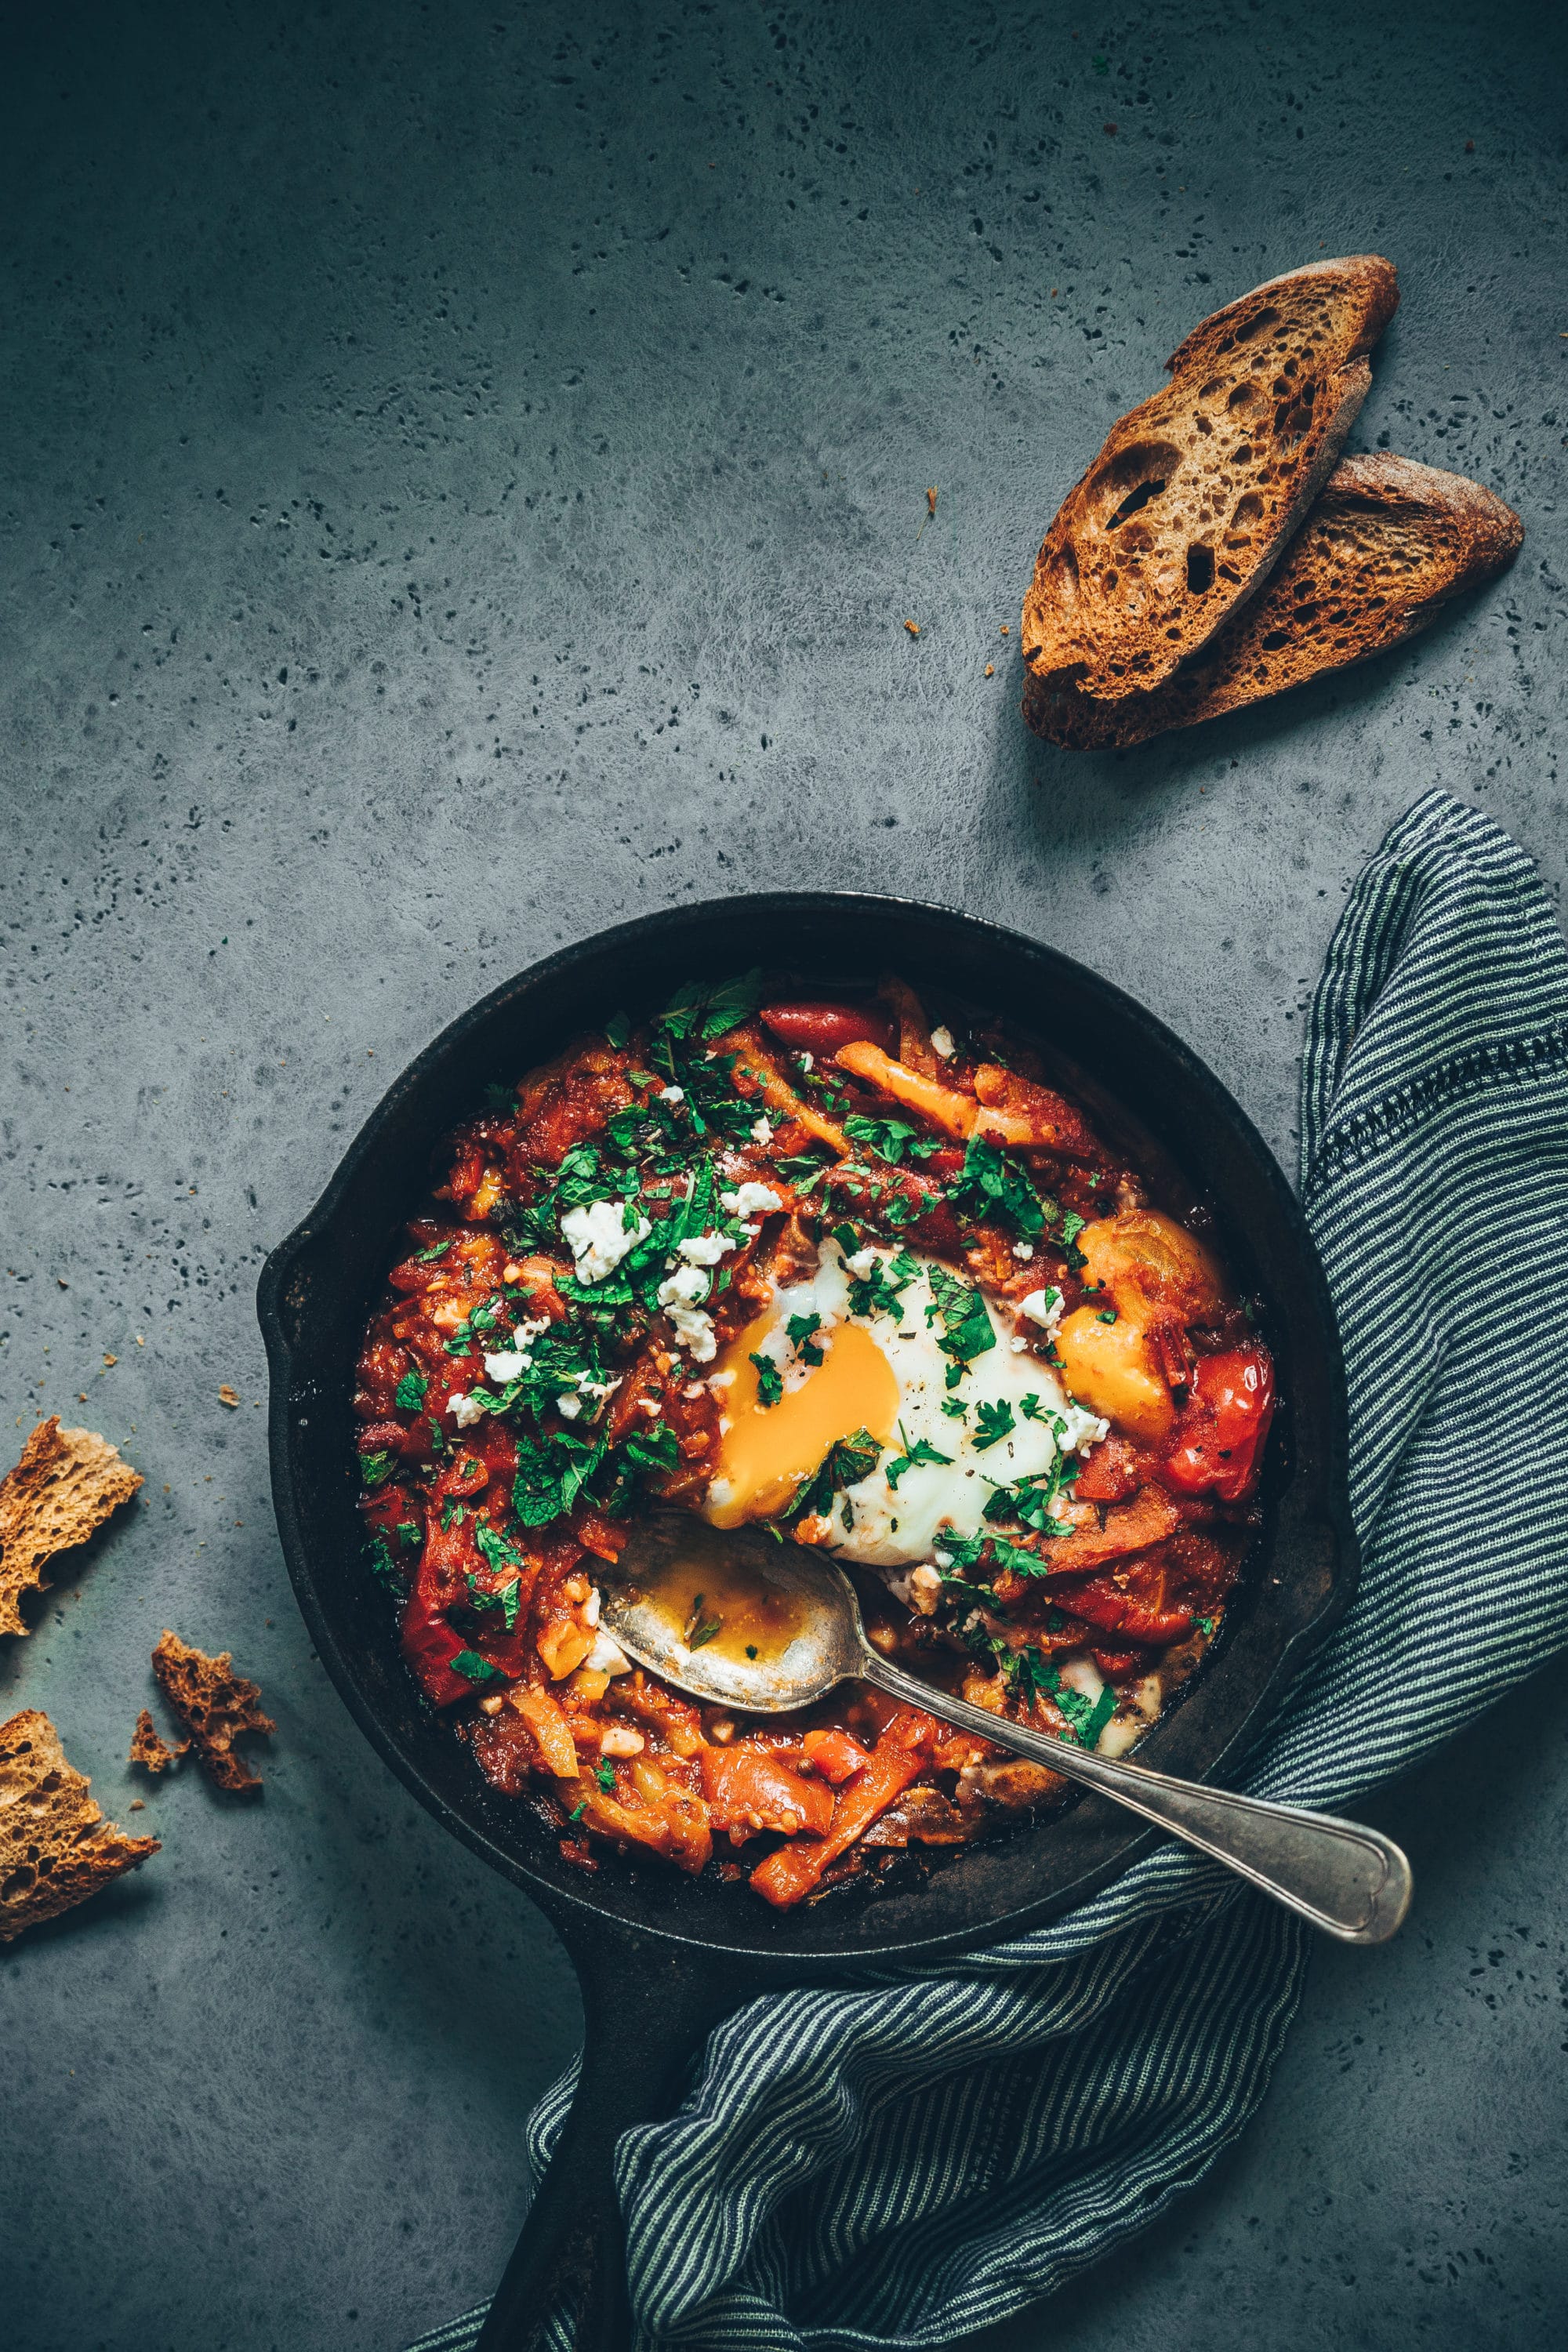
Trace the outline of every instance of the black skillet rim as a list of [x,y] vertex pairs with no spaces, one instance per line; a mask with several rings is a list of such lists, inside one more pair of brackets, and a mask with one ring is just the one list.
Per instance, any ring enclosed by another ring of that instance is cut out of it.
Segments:
[[[773,1916],[743,1887],[707,1888],[724,1906],[718,1918],[669,1920],[676,1873],[648,1864],[584,1875],[558,1859],[552,1834],[524,1803],[488,1790],[464,1747],[426,1710],[446,1749],[461,1757],[475,1785],[454,1795],[437,1786],[374,1700],[363,1641],[345,1642],[325,1596],[332,1568],[318,1569],[300,1488],[300,1457],[312,1449],[300,1403],[334,1403],[300,1366],[289,1328],[289,1287],[329,1243],[363,1171],[396,1120],[490,1022],[578,973],[592,975],[617,957],[733,923],[823,925],[846,932],[844,966],[856,963],[854,928],[889,924],[945,932],[973,954],[1022,962],[1040,983],[1079,993],[1155,1056],[1169,1085],[1187,1089],[1246,1169],[1258,1215],[1289,1248],[1292,1339],[1313,1348],[1316,1423],[1313,1462],[1285,1468],[1279,1502],[1252,1567],[1252,1619],[1265,1612],[1261,1661],[1252,1660],[1254,1688],[1207,1757],[1191,1757],[1193,1701],[1171,1710],[1140,1748],[1141,1759],[1197,1778],[1211,1778],[1245,1748],[1265,1710],[1343,1612],[1352,1597],[1359,1566],[1346,1490],[1346,1402],[1332,1308],[1300,1208],[1261,1136],[1208,1066],[1137,1000],[1055,948],[937,903],[855,892],[775,892],[662,909],[595,933],[526,967],[457,1017],[400,1073],[356,1134],[314,1207],[268,1256],[258,1281],[258,1315],[270,1364],[269,1445],[276,1516],[290,1579],[316,1649],[350,1712],[381,1758],[440,1823],[552,1912],[608,1921],[676,1947],[696,1947],[790,1977],[819,1965],[871,1966],[1014,1937],[1079,1905],[1121,1874],[1155,1839],[1107,1801],[1088,1796],[1068,1813],[960,1853],[910,1895],[846,1905],[842,1895],[797,1913]],[[954,1919],[952,1900],[931,1899],[955,1866],[979,1863],[979,1877],[1008,1884],[1007,1854],[1063,1832],[1092,1856],[1074,1876],[1016,1906],[983,1900]],[[1236,1675],[1227,1639],[1194,1682],[1194,1696]],[[1261,1265],[1251,1270],[1266,1300],[1278,1289]],[[432,1147],[451,1116],[444,1112],[426,1138]],[[1299,1571],[1289,1589],[1279,1564],[1293,1565]],[[353,1574],[369,1584],[356,1552]]]

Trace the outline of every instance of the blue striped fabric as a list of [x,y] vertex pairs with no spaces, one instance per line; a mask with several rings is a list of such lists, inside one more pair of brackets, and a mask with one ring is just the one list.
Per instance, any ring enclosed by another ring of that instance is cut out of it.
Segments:
[[[1486,817],[1433,792],[1394,826],[1360,881],[1338,929],[1312,1008],[1302,1082],[1302,1192],[1340,1314],[1352,1402],[1352,1500],[1365,1559],[1354,1609],[1276,1716],[1240,1783],[1259,1795],[1337,1806],[1418,1759],[1568,1638],[1568,961],[1531,863]],[[946,1969],[852,1992],[802,1991],[761,1999],[715,2032],[680,2115],[624,2136],[616,2162],[640,2345],[746,2348],[944,2345],[1047,2294],[1152,2220],[1208,2168],[1257,2109],[1300,1999],[1310,1931],[1209,1864],[1170,1844],[1068,1918]],[[1503,1265],[1530,1270],[1531,1316],[1475,1320]],[[541,2103],[528,2137],[536,2179],[571,2100],[570,2076]],[[483,2311],[423,2338],[413,2352],[468,2352]],[[1510,1489],[1477,1496],[1488,1464],[1507,1455]]]

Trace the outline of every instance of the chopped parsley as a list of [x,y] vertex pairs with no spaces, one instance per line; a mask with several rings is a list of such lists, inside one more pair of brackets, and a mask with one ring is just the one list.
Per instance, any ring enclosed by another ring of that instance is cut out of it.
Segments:
[[907,1159],[926,1159],[942,1148],[942,1138],[923,1136],[907,1122],[853,1114],[844,1119],[845,1134],[890,1164],[903,1164]]
[[1011,1405],[1005,1399],[995,1402],[981,1401],[977,1407],[978,1430],[974,1439],[975,1452],[986,1450],[1012,1433],[1016,1426]]
[[395,1570],[390,1550],[384,1536],[378,1533],[372,1536],[367,1548],[373,1570],[380,1581],[395,1593],[401,1595],[405,1587]]
[[796,1350],[802,1361],[811,1367],[819,1367],[825,1360],[824,1351],[815,1344],[815,1336],[820,1328],[821,1318],[819,1313],[814,1312],[807,1315],[791,1315],[786,1323],[786,1336]]
[[972,1136],[967,1144],[963,1171],[949,1195],[956,1204],[976,1217],[987,1217],[998,1212],[1021,1232],[1031,1235],[1040,1234],[1047,1221],[1044,1209],[1023,1168],[983,1137]]
[[416,1262],[423,1264],[432,1263],[444,1255],[452,1247],[452,1238],[448,1237],[435,1244],[416,1254]]
[[1063,1682],[1058,1670],[1047,1661],[1041,1661],[1033,1666],[1034,1682],[1051,1697],[1067,1722],[1068,1734],[1084,1748],[1093,1748],[1116,1708],[1117,1699],[1114,1690],[1107,1685],[1093,1700]]
[[760,1405],[766,1409],[780,1402],[783,1392],[783,1381],[781,1372],[772,1359],[761,1353],[752,1353],[748,1360],[756,1370],[758,1377],[758,1397]]
[[603,1791],[608,1792],[613,1791],[616,1784],[613,1766],[606,1762],[601,1761],[595,1769],[595,1777]]
[[969,1363],[995,1347],[995,1334],[981,1292],[944,1267],[933,1263],[928,1271],[932,1303],[925,1309],[928,1326],[941,1319],[942,1327],[936,1344],[950,1359],[945,1385],[950,1391],[957,1387]]
[[900,1420],[899,1426],[899,1434],[905,1450],[902,1454],[889,1461],[885,1465],[885,1475],[889,1486],[896,1492],[900,1477],[910,1468],[922,1465],[950,1465],[953,1458],[943,1454],[927,1441],[920,1439],[911,1445]]
[[785,1516],[787,1520],[826,1515],[837,1491],[858,1484],[873,1473],[884,1449],[868,1430],[862,1427],[850,1437],[835,1442],[816,1474],[802,1481]]
[[406,1548],[418,1548],[423,1542],[423,1532],[418,1524],[413,1521],[399,1521],[396,1527],[396,1534],[401,1543]]
[[359,1459],[362,1475],[365,1488],[373,1489],[383,1484],[392,1475],[393,1456],[389,1451],[376,1451],[369,1453],[360,1453]]

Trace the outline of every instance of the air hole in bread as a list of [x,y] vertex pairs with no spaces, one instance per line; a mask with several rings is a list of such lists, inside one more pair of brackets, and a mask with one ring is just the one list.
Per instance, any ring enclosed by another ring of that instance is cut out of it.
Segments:
[[1168,485],[1181,463],[1181,451],[1165,442],[1147,441],[1131,445],[1111,457],[1091,477],[1090,488],[1096,509],[1110,519],[1100,527],[1113,530],[1131,514],[1138,511]]
[[1276,308],[1265,306],[1249,320],[1242,322],[1235,330],[1231,340],[1237,343],[1248,342],[1279,321],[1280,314]]
[[1257,408],[1262,405],[1265,396],[1260,387],[1249,381],[1244,380],[1234,388],[1226,403],[1227,409],[1234,412]]
[[1126,497],[1109,519],[1105,526],[1108,531],[1114,530],[1163,493],[1166,487],[1166,480],[1156,478],[1143,481]]
[[1263,649],[1269,651],[1279,650],[1288,643],[1288,633],[1281,630],[1268,632],[1262,639],[1261,643]]
[[1186,573],[1188,592],[1195,595],[1205,595],[1213,585],[1215,575],[1215,559],[1211,549],[1199,542],[1188,547],[1186,560]]

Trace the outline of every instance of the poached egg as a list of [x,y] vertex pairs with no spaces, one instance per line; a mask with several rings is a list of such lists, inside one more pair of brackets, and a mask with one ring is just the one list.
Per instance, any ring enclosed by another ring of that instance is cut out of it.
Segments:
[[1106,1434],[1107,1424],[1071,1402],[1050,1370],[1015,1340],[1013,1308],[976,1294],[993,1344],[976,1350],[979,1318],[965,1329],[970,1358],[951,1387],[952,1359],[939,1347],[958,1277],[950,1267],[913,1251],[870,1243],[849,1255],[831,1237],[820,1244],[816,1269],[798,1283],[780,1287],[722,1355],[710,1379],[720,1406],[720,1451],[703,1511],[720,1528],[770,1516],[786,1508],[800,1482],[816,1473],[835,1445],[865,1431],[884,1450],[870,1474],[834,1490],[827,1543],[842,1558],[877,1569],[897,1570],[931,1559],[944,1533],[968,1538],[990,1530],[984,1511],[996,1486],[1049,1475],[1061,1454],[1085,1449]]

